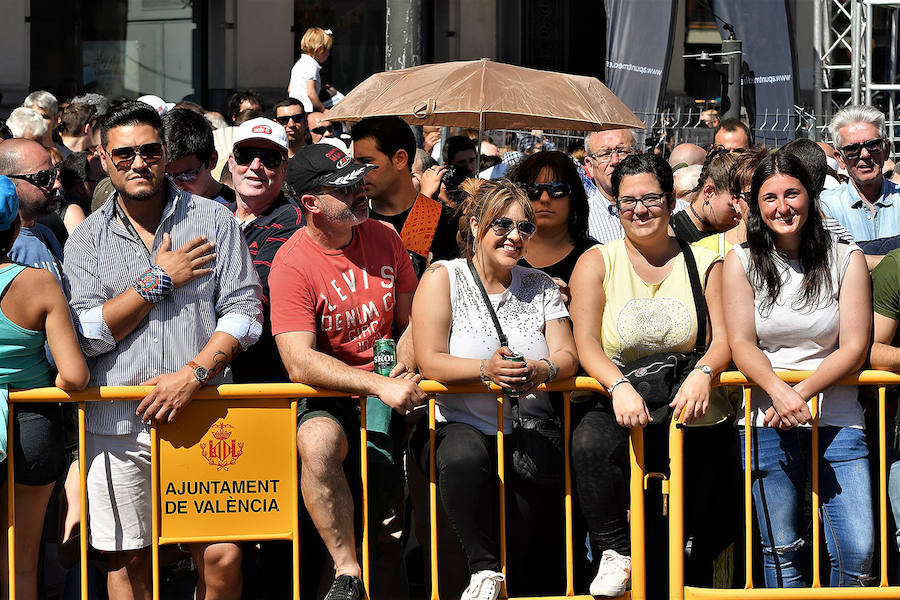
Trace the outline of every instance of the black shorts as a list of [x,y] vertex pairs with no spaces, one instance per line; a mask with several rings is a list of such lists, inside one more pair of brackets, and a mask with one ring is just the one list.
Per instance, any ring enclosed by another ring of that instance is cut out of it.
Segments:
[[[22,403],[14,405],[13,417],[13,436],[15,483],[24,485],[39,486],[54,483],[64,471],[66,467],[66,441],[63,412],[61,405],[57,403]],[[7,464],[5,460],[0,467],[0,482],[6,482],[7,474]]]
[[[402,486],[401,456],[403,448],[404,418],[393,411],[388,435],[368,431],[368,458],[370,517],[373,522],[379,522],[387,513],[392,497]],[[297,412],[298,429],[306,422],[314,418],[328,418],[341,426],[348,444],[348,452],[343,464],[344,472],[356,505],[357,536],[361,535],[360,508],[361,504],[360,406],[358,400],[348,397],[331,398],[304,398],[299,400]],[[391,460],[387,461],[382,453],[374,448],[373,444],[386,449],[391,455]]]

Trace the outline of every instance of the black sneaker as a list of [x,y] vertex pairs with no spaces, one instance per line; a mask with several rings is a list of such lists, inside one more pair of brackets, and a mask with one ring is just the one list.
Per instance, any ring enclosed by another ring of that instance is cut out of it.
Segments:
[[361,580],[355,576],[347,575],[340,575],[334,581],[324,600],[361,600],[364,596],[363,585]]

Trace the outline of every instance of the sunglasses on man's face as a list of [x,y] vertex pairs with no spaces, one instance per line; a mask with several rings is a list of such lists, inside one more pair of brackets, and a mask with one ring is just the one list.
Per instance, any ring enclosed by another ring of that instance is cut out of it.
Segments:
[[151,165],[160,161],[163,155],[164,147],[161,142],[153,142],[135,146],[129,146],[114,148],[106,153],[118,170],[129,170],[138,154],[147,165]]
[[334,129],[332,125],[328,125],[326,126],[318,126],[309,130],[313,133],[319,135],[323,135],[327,132],[328,133],[333,133]]
[[523,240],[528,240],[536,233],[536,224],[525,220],[516,222],[512,219],[507,217],[500,217],[495,219],[490,223],[494,234],[501,237],[505,237],[515,228]]
[[279,116],[275,117],[275,121],[283,126],[287,126],[292,119],[296,124],[300,124],[304,118],[305,114],[301,112],[302,113],[295,113],[295,114]]
[[570,188],[568,184],[564,182],[549,182],[547,183],[539,183],[529,184],[525,186],[527,192],[529,197],[532,201],[537,201],[541,196],[545,190],[551,199],[557,199],[570,195]]
[[281,152],[272,148],[240,147],[234,149],[233,154],[236,164],[243,166],[247,166],[251,164],[255,158],[259,158],[263,166],[270,170],[276,169],[282,164],[283,158]]
[[178,173],[174,173],[170,176],[177,181],[183,183],[190,183],[196,180],[204,167],[202,166],[195,169],[191,169],[182,171]]
[[51,169],[41,170],[35,173],[31,174],[9,175],[8,177],[12,179],[18,179],[23,180],[37,187],[44,189],[51,189],[58,175],[58,169]]
[[862,149],[865,148],[870,155],[873,154],[882,152],[885,146],[886,139],[882,138],[875,138],[864,142],[849,144],[841,147],[840,150],[845,158],[854,160],[860,158]]

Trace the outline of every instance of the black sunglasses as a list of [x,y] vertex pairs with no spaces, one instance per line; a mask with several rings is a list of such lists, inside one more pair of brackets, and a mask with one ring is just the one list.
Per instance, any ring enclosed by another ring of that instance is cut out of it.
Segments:
[[280,151],[272,148],[267,148],[247,147],[243,146],[234,149],[233,154],[235,162],[241,166],[246,166],[251,164],[255,158],[259,158],[264,167],[271,170],[278,168],[283,163],[283,157]]
[[536,233],[536,224],[525,220],[516,222],[512,219],[507,217],[498,217],[491,222],[491,226],[494,234],[501,237],[506,236],[511,232],[513,228],[517,229],[519,234],[523,240],[528,240]]
[[58,176],[58,169],[51,169],[41,170],[32,174],[8,175],[9,178],[14,179],[21,179],[37,187],[45,189],[51,189]]
[[292,119],[296,123],[301,123],[305,113],[301,113],[303,112],[289,115],[279,116],[275,117],[275,121],[285,127]]
[[332,125],[326,126],[318,126],[309,130],[313,133],[319,135],[323,135],[327,132],[329,133],[333,133],[334,129]]
[[561,198],[569,195],[571,190],[568,184],[564,182],[550,182],[546,183],[541,183],[527,184],[525,188],[531,201],[537,201],[545,190],[549,197],[553,199]]
[[162,158],[164,145],[160,142],[153,142],[135,146],[130,146],[114,148],[107,152],[115,167],[119,170],[125,170],[130,169],[136,156],[140,155],[144,162],[148,165],[155,164]]
[[840,149],[844,156],[849,159],[856,159],[860,158],[862,149],[865,148],[869,154],[878,153],[883,151],[886,140],[883,138],[875,138],[864,142],[849,144],[842,147]]

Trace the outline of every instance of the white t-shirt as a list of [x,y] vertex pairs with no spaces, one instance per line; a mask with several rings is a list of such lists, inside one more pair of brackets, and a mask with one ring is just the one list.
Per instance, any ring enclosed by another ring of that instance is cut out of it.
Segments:
[[[545,337],[545,322],[569,316],[558,289],[549,276],[538,270],[515,265],[509,288],[500,294],[489,294],[490,299],[504,332],[508,337],[510,349],[530,359],[549,358],[550,353]],[[490,359],[500,346],[499,338],[481,294],[469,270],[465,258],[434,263],[446,267],[449,275],[452,318],[449,342],[449,354],[455,357],[481,359]],[[497,432],[497,398],[493,393],[437,395],[436,420],[440,422],[462,422],[473,426],[489,436]],[[552,413],[547,392],[539,392],[518,398],[521,416],[549,417]],[[504,433],[510,433],[512,426],[511,408],[508,399],[504,398]]]
[[313,57],[303,53],[291,70],[290,80],[288,88],[288,92],[289,96],[301,101],[307,113],[313,112],[313,106],[308,94],[308,87],[306,82],[309,80],[315,80],[315,90],[318,95],[321,89],[321,78],[320,76],[321,66]]
[[[782,288],[774,306],[762,312],[763,293],[758,293],[755,298],[755,322],[758,346],[771,363],[774,370],[811,371],[817,369],[824,359],[838,348],[840,323],[839,304],[840,286],[850,260],[851,253],[860,249],[856,244],[840,244],[833,233],[829,264],[832,281],[832,294],[813,307],[797,308],[796,303],[801,298],[803,273],[798,260],[785,261],[776,255],[775,259],[782,268]],[[821,395],[819,425],[862,428],[864,424],[862,409],[858,401],[858,392],[856,386],[834,386],[823,391]],[[753,386],[751,393],[751,413],[757,426],[762,426],[766,410],[772,405],[771,399],[759,386]],[[747,273],[749,264],[749,251],[738,244],[732,247]],[[738,425],[744,425],[744,409],[742,405]]]

